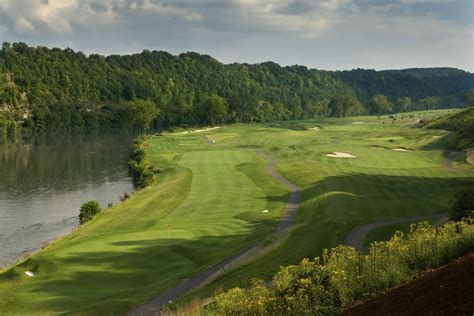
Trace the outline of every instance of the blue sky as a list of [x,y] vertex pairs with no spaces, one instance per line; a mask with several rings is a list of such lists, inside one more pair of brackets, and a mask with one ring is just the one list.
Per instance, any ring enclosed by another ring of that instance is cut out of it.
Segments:
[[320,69],[335,70],[359,68],[390,69],[449,66],[474,72],[473,52],[474,46],[473,0],[290,0],[286,1],[266,0],[191,0],[160,1],[155,0],[0,0],[0,41],[22,41],[34,45],[68,47],[88,53],[113,54],[125,54],[139,52],[145,49],[167,51],[174,54],[189,51],[195,51],[210,55],[225,63],[274,61],[283,65],[298,64]]

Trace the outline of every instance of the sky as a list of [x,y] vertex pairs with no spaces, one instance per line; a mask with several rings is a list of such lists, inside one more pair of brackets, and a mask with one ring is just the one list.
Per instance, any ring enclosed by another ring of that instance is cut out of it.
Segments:
[[166,51],[175,54],[191,51],[207,54],[225,63],[240,62],[253,63],[271,61],[284,65],[304,65],[311,68],[331,70],[341,70],[358,68],[377,69],[397,69],[415,67],[454,67],[474,72],[474,0],[259,0],[180,0],[170,1],[148,0],[0,0],[0,42],[24,42],[32,46],[67,47],[89,54],[96,53],[105,55],[138,53],[145,49]]

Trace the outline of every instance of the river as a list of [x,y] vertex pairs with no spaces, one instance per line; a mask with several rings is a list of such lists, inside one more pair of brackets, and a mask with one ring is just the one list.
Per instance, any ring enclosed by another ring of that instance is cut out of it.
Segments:
[[70,231],[78,225],[79,207],[88,200],[97,200],[104,208],[109,203],[116,203],[125,194],[134,190],[127,172],[128,149],[133,137],[120,135],[99,135],[91,136],[77,135],[73,137],[58,137],[0,145],[0,268],[13,263],[40,248],[49,241]]

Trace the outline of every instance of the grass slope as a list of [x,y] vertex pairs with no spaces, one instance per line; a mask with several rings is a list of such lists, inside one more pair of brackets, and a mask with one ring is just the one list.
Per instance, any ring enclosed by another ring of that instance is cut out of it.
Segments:
[[[283,207],[283,202],[267,202],[266,195],[285,195],[286,191],[263,171],[264,161],[247,151],[235,150],[213,151],[197,137],[168,137],[153,138],[150,142],[150,151],[155,161],[167,162],[168,167],[159,177],[157,184],[142,191],[121,205],[107,210],[92,222],[0,276],[0,313],[44,313],[115,314],[123,311],[178,283],[180,279],[188,276],[213,264],[228,255],[263,239],[272,232]],[[36,275],[30,278],[23,273],[31,269]],[[245,173],[260,177],[259,184]],[[271,209],[270,213],[261,213],[265,209]],[[164,156],[158,154],[163,149]]]
[[466,149],[474,147],[474,108],[469,108],[462,111],[449,115],[444,116],[437,119],[427,125],[428,128],[441,129],[449,130],[454,132],[449,139],[448,143],[452,148],[461,149]]

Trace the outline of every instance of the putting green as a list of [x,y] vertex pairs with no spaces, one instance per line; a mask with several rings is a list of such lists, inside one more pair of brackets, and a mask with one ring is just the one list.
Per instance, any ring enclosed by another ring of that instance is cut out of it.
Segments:
[[[235,150],[187,151],[179,157],[179,163],[163,173],[158,180],[158,184],[142,191],[122,205],[107,210],[95,220],[25,262],[0,276],[0,311],[15,313],[68,313],[103,314],[124,312],[133,306],[178,283],[182,279],[213,264],[231,254],[263,239],[273,231],[285,202],[267,201],[267,194],[285,195],[286,191],[262,170],[265,162],[249,151]],[[160,143],[161,139],[155,139],[150,146],[167,146]],[[30,278],[23,273],[31,269],[36,276]],[[194,138],[194,146],[201,147],[200,138]],[[258,185],[251,177],[263,178]],[[272,209],[270,213],[262,213],[266,209]]]

